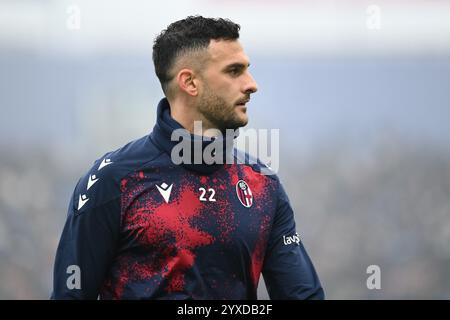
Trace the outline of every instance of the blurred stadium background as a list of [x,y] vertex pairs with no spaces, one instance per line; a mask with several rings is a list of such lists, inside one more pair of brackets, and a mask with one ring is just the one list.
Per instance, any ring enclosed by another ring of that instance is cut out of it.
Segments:
[[[252,70],[260,89],[249,106],[252,128],[280,128],[280,173],[296,212],[297,228],[314,262],[328,299],[450,299],[450,1],[400,0],[273,1],[201,0],[172,1],[38,0],[0,0],[0,299],[48,299],[51,289],[54,254],[65,219],[68,201],[77,180],[97,158],[131,140],[147,134],[153,128],[156,105],[162,94],[150,59],[153,38],[171,22],[193,14],[229,18],[242,25],[241,40],[252,62]],[[378,265],[381,269],[381,290],[369,290],[366,286],[368,265]],[[262,280],[258,297],[268,299]]]

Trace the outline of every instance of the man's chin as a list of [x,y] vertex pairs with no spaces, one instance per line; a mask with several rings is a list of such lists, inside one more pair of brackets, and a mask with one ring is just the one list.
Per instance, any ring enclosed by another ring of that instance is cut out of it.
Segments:
[[239,121],[240,122],[239,127],[242,127],[247,125],[248,121],[248,116],[246,112],[246,108],[245,106],[245,111],[242,113],[238,115]]
[[240,126],[238,127],[243,127],[247,125],[248,123],[248,117],[245,117],[244,121],[243,119]]
[[246,126],[248,123],[248,118],[246,117],[242,117],[244,118],[240,118],[238,122],[237,120],[234,124],[233,129],[235,130],[242,127]]
[[221,129],[224,130],[229,129],[236,130],[247,125],[248,121],[248,118],[246,117],[244,118],[235,119],[234,121],[231,121],[224,125],[226,126]]

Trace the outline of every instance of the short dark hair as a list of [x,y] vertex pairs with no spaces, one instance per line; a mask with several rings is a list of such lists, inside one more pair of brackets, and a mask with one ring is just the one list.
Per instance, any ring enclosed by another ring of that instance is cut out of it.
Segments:
[[234,40],[239,38],[240,25],[237,24],[228,19],[218,18],[205,18],[201,16],[188,16],[187,18],[175,22],[171,24],[156,37],[153,47],[153,60],[156,74],[161,84],[164,93],[167,95],[167,87],[172,77],[169,73],[177,57],[184,52],[188,52],[193,50],[206,49],[212,39]]

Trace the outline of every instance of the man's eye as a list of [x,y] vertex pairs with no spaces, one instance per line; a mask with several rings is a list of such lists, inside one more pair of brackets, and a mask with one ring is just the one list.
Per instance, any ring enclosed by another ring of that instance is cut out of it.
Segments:
[[239,70],[237,69],[231,69],[230,68],[229,73],[233,75],[238,75],[239,74]]

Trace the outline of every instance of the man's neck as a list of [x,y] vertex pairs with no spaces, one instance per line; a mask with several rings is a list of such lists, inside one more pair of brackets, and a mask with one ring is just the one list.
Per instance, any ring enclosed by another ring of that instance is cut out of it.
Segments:
[[[209,137],[217,136],[218,134],[217,130],[207,130],[210,129],[217,129],[201,114],[197,112],[194,107],[190,107],[183,103],[176,101],[169,102],[170,108],[170,116],[192,134],[201,135]],[[197,120],[201,123],[201,132],[198,131],[194,125]]]

